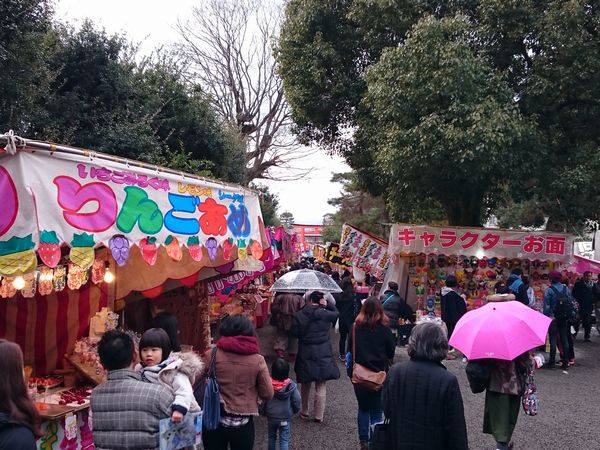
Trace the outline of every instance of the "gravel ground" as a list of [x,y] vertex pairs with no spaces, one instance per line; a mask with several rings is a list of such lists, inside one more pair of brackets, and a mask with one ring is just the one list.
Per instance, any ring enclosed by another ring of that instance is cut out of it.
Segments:
[[[540,413],[535,417],[526,416],[521,412],[513,437],[515,449],[544,450],[558,449],[563,450],[600,450],[600,407],[599,371],[600,365],[600,337],[594,328],[591,343],[584,343],[581,330],[575,344],[576,363],[566,375],[559,369],[538,371],[535,377],[540,399]],[[297,416],[293,417],[290,441],[290,450],[351,450],[359,448],[356,421],[356,400],[349,380],[340,361],[341,379],[327,382],[327,397],[325,417],[323,424],[303,421]],[[458,376],[463,397],[470,449],[475,450],[495,449],[493,437],[481,433],[484,394],[471,394],[464,370],[465,363],[458,359],[444,362],[448,369]],[[258,331],[262,350],[270,367],[274,355],[272,348],[274,329],[268,325]],[[267,448],[266,420],[262,416],[255,421],[256,431],[255,449],[260,450]],[[405,348],[397,347],[395,362],[407,359]],[[332,333],[333,348],[337,348],[337,335]]]

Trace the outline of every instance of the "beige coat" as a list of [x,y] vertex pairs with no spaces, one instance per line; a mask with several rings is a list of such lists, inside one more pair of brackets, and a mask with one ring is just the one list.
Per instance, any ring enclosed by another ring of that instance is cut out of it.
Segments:
[[[226,412],[239,415],[258,415],[258,404],[260,399],[268,400],[273,397],[274,393],[267,365],[263,356],[259,354],[243,355],[219,349],[216,354],[215,360],[217,380],[219,384],[221,402]],[[209,365],[212,350],[208,350],[203,357],[207,370]]]

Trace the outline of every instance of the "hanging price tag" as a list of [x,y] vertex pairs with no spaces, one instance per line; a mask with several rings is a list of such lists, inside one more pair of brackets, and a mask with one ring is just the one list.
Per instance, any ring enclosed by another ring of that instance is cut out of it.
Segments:
[[77,419],[75,415],[71,414],[67,414],[65,417],[65,429],[64,433],[67,440],[71,440],[76,439],[77,435]]

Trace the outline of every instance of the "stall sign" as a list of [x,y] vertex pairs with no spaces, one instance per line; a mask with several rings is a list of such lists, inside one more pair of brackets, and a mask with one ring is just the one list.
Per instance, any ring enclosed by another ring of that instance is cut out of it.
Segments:
[[549,260],[567,262],[571,261],[574,236],[561,233],[473,228],[439,227],[423,225],[394,224],[391,231],[389,247],[392,254],[407,253],[417,253],[473,256],[478,257],[488,256],[536,260]]
[[330,263],[342,266],[349,267],[349,263],[347,259],[341,257],[339,250],[340,244],[338,243],[328,243],[325,254],[325,260]]
[[380,238],[372,235],[349,224],[343,224],[339,250],[340,256],[348,262],[348,264],[364,271],[379,276],[384,272],[388,265],[389,260],[388,249],[388,244]]
[[218,254],[228,261],[253,257],[249,249],[262,245],[261,236],[262,219],[257,193],[237,186],[158,170],[154,167],[144,168],[130,165],[105,154],[102,158],[91,152],[87,155],[41,149],[32,144],[12,156],[7,154],[0,157],[0,203],[2,207],[0,218],[0,275],[8,276],[30,272],[36,265],[35,251],[46,266],[54,267],[59,261],[63,244],[71,247],[71,261],[86,269],[93,263],[93,249],[101,244],[109,247],[117,264],[123,265],[128,258],[130,246],[137,245],[148,264],[154,264],[157,247],[162,245],[174,261],[181,260],[181,248],[186,246],[193,260],[206,259],[207,266],[213,266]]

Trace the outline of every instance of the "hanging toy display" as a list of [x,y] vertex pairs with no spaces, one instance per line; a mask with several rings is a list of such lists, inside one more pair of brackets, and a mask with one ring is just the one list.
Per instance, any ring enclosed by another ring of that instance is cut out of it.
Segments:
[[0,297],[4,298],[8,298],[13,297],[16,293],[16,289],[14,286],[13,281],[14,283],[14,278],[10,277],[3,277],[1,282],[0,289]]
[[52,293],[53,287],[53,271],[51,267],[42,266],[40,270],[38,281],[38,293],[41,295],[48,295]]
[[69,263],[68,267],[67,280],[67,284],[68,288],[72,290],[76,290],[80,288],[84,284],[83,281],[84,275],[83,275],[85,271],[78,265],[73,263]]
[[24,298],[33,298],[37,290],[37,272],[32,272],[27,274],[23,275],[23,277],[25,284],[23,288],[21,289],[21,293]]
[[54,291],[59,292],[65,288],[66,284],[66,267],[63,265],[59,265],[54,269],[53,282],[53,287]]
[[96,258],[92,267],[91,274],[92,282],[97,285],[103,282],[106,270],[104,260]]

